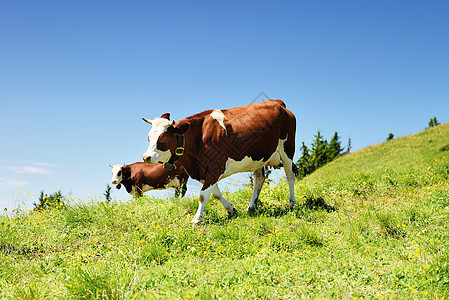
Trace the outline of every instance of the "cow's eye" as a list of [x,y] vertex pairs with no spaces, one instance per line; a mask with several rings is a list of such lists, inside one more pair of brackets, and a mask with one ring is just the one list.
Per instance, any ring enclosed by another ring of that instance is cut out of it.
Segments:
[[117,176],[121,176],[122,171],[120,170],[117,174]]

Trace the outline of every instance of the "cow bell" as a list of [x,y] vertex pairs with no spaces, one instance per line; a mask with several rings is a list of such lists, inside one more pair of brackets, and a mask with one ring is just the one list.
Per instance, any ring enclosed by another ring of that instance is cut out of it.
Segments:
[[120,189],[121,188],[121,184],[120,183],[116,185],[116,189]]

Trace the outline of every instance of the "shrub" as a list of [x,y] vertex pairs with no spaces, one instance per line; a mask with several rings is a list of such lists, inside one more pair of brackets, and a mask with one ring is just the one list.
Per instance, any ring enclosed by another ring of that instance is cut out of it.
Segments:
[[65,197],[63,196],[62,195],[61,191],[56,192],[50,195],[44,194],[44,191],[41,191],[38,201],[37,205],[34,201],[33,206],[34,204],[34,210],[41,210],[59,208],[65,207]]
[[106,189],[104,193],[105,199],[108,202],[112,201],[111,200],[111,187],[108,183]]
[[426,128],[430,128],[435,126],[440,125],[440,124],[436,117],[434,117],[430,119],[428,123],[428,127]]

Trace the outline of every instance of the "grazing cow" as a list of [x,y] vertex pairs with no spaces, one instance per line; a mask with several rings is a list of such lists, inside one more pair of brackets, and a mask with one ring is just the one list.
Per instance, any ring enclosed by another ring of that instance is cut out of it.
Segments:
[[195,224],[201,222],[205,205],[211,195],[220,200],[225,209],[230,213],[237,212],[231,203],[223,198],[217,184],[218,181],[238,172],[253,172],[254,178],[254,187],[253,194],[248,207],[249,212],[255,210],[260,191],[264,182],[263,166],[278,166],[283,165],[288,181],[290,195],[289,199],[291,207],[295,205],[294,186],[297,169],[294,163],[296,121],[293,113],[286,109],[285,103],[280,100],[268,100],[264,102],[223,110],[208,110],[183,119],[178,122],[170,121],[170,113],[165,113],[159,118],[152,120],[142,119],[153,126],[148,135],[149,145],[148,149],[143,155],[144,162],[148,164],[164,163],[165,168],[170,169],[174,161],[178,160],[193,179],[199,180],[203,184],[199,197],[199,207],[192,221]]
[[176,188],[175,196],[178,197],[180,193],[183,198],[187,190],[186,185],[189,176],[185,171],[183,167],[179,165],[176,169],[169,171],[163,169],[163,165],[159,164],[153,165],[148,165],[142,162],[138,162],[128,165],[121,165],[117,164],[112,166],[112,176],[111,183],[115,185],[117,189],[120,189],[122,183],[124,185],[128,193],[132,195],[136,194],[140,196],[147,191],[157,189],[165,189],[171,187]]

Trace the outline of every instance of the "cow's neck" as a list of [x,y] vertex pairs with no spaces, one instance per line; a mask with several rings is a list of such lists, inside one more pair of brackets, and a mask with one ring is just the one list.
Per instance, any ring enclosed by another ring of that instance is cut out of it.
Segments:
[[121,183],[126,189],[126,190],[129,194],[132,190],[133,185],[134,187],[134,181],[130,178],[126,180],[122,180]]
[[205,118],[197,118],[194,120],[190,120],[191,128],[185,133],[184,138],[184,155],[179,158],[179,162],[186,170],[190,177],[196,180],[203,180],[204,175],[201,167],[201,163],[199,159],[204,148],[201,135],[197,132],[202,130],[202,123]]
[[185,146],[184,139],[184,135],[180,135],[178,136],[177,137],[177,146],[174,153],[171,156],[169,160],[169,161],[164,163],[163,168],[170,171],[173,170],[175,161],[177,161],[184,153]]
[[131,177],[131,171],[129,167],[130,166],[124,166],[122,169],[122,178],[123,178],[121,182],[125,187],[128,193],[132,192],[132,188],[135,184],[134,180]]

